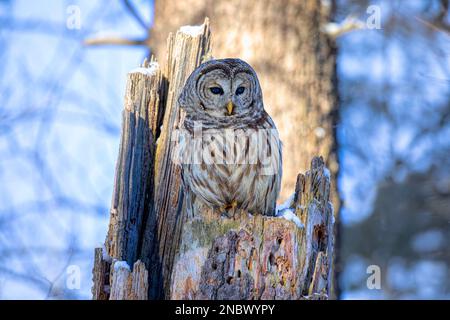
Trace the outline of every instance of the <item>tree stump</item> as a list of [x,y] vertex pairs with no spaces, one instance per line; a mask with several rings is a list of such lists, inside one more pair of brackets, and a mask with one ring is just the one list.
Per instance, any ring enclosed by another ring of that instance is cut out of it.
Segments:
[[110,222],[104,248],[96,248],[93,275],[93,299],[282,299],[327,298],[330,292],[334,238],[332,207],[330,201],[330,178],[322,158],[314,158],[310,170],[298,176],[295,193],[286,206],[279,208],[280,217],[253,216],[242,210],[232,218],[226,218],[198,203],[194,203],[194,215],[187,215],[178,165],[173,160],[175,131],[183,121],[183,113],[177,105],[177,99],[186,79],[195,68],[211,56],[209,22],[207,18],[202,26],[183,26],[176,34],[168,36],[167,63],[162,69],[154,59],[129,73],[126,88],[120,148],[117,162],[110,216]]
[[234,218],[227,218],[198,203],[194,205],[195,215],[186,216],[182,229],[181,241],[173,269],[170,295],[170,299],[281,299],[324,298],[328,297],[331,283],[334,234],[334,225],[333,208],[329,201],[330,187],[330,178],[322,158],[313,158],[310,171],[298,175],[295,193],[288,201],[286,206],[279,208],[279,216],[273,217],[258,215],[251,215],[244,211],[239,212]]

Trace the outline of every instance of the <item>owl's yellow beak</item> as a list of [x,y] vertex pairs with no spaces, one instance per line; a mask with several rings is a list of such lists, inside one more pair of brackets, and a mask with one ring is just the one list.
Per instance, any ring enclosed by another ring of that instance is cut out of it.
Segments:
[[231,115],[233,111],[234,107],[233,103],[231,102],[233,101],[229,101],[227,105],[228,116],[229,115]]

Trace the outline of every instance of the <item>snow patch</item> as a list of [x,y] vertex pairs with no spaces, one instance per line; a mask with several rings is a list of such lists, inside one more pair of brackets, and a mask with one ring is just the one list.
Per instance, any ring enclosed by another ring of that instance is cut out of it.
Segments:
[[139,67],[132,70],[128,73],[140,73],[148,76],[152,76],[156,74],[156,73],[159,69],[159,64],[156,62],[151,62],[147,68],[145,67]]
[[105,245],[103,243],[100,247],[102,248],[102,259],[107,262],[111,263],[112,261],[112,257],[110,256],[109,255]]
[[180,32],[185,33],[183,34],[189,35],[193,37],[198,36],[203,33],[204,27],[203,25],[198,26],[194,26],[186,25],[187,26],[183,26],[180,28]]
[[325,129],[321,127],[318,127],[314,129],[314,131],[315,135],[319,138],[324,138],[326,134],[326,133]]
[[126,261],[116,261],[114,264],[114,271],[118,271],[121,268],[123,268],[129,271],[131,271],[130,267],[129,266]]
[[286,220],[294,222],[298,228],[304,228],[304,226],[302,222],[301,222],[299,218],[295,213],[293,209],[287,208],[280,211],[278,211],[277,216],[278,217],[286,219]]

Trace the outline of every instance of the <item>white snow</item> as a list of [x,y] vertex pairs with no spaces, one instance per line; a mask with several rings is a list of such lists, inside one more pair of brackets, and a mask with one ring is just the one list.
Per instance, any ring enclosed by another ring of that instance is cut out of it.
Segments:
[[197,36],[203,33],[204,26],[202,25],[198,26],[194,26],[186,25],[187,26],[183,26],[180,28],[180,32],[192,36],[192,37]]
[[290,208],[295,196],[295,193],[293,193],[285,202],[281,204],[276,207],[277,214],[278,216],[278,212],[284,210],[284,209],[288,209]]
[[156,62],[151,62],[147,68],[145,67],[139,67],[132,70],[128,73],[140,73],[148,76],[152,76],[155,75],[159,68],[159,64]]
[[88,37],[90,39],[110,39],[108,38],[117,39],[121,39],[126,38],[127,35],[124,33],[114,31],[110,30],[102,30],[100,31],[91,33]]
[[324,138],[326,134],[326,132],[324,128],[320,127],[316,127],[314,130],[314,134],[319,138]]
[[102,248],[102,256],[103,260],[111,263],[112,261],[112,257],[108,255],[108,253],[105,245],[104,244],[100,244],[102,245],[98,246]]
[[324,167],[324,176],[328,178],[330,180],[331,180],[331,176],[330,172],[328,168]]
[[327,23],[322,27],[322,31],[328,35],[333,38],[336,38],[344,34],[353,30],[362,29],[366,28],[365,27],[365,23],[360,20],[356,17],[355,17],[351,15],[347,17],[342,21],[343,22],[337,23],[333,22]]
[[279,211],[277,215],[278,217],[286,219],[286,220],[294,222],[298,228],[304,228],[304,226],[303,224],[293,210],[293,209],[286,208],[281,211]]
[[295,210],[291,208],[295,194],[293,194],[282,204],[277,206],[276,208],[276,212],[277,212],[276,216],[294,222],[298,228],[304,228],[304,226],[297,215],[295,214]]
[[331,201],[329,201],[328,204],[330,205],[331,211],[331,223],[334,224],[335,224],[334,208],[334,207]]
[[121,268],[123,268],[129,271],[131,271],[130,267],[129,266],[126,261],[116,261],[114,264],[114,271],[118,271]]

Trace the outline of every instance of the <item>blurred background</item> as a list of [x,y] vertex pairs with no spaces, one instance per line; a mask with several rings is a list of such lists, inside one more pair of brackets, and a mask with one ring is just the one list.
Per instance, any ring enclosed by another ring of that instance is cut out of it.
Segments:
[[[116,157],[118,153],[123,98],[127,72],[139,65],[150,53],[160,54],[157,41],[179,27],[162,32],[156,14],[162,14],[151,0],[117,1],[54,1],[0,0],[0,299],[90,299],[94,247],[102,245],[107,231]],[[338,95],[334,108],[340,114],[333,123],[336,159],[337,189],[340,196],[337,282],[340,299],[450,299],[450,16],[448,0],[378,1],[323,1],[322,6],[333,6],[333,19],[322,28],[333,35],[338,30],[355,29],[336,37],[336,75],[334,80]],[[380,287],[372,288],[367,282],[372,273],[371,265],[380,269]],[[262,69],[262,87],[270,102],[277,89],[272,82],[265,87],[265,77]],[[195,13],[201,21],[215,3],[205,1],[206,7]],[[277,122],[281,132],[292,130],[282,118]],[[285,157],[293,156],[293,150],[284,148]],[[215,38],[213,25],[213,51],[220,40]],[[81,276],[79,281],[70,281],[74,274]],[[226,11],[227,1],[218,1]],[[255,64],[256,72],[264,67]]]

